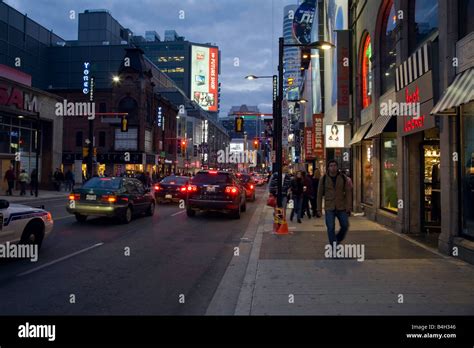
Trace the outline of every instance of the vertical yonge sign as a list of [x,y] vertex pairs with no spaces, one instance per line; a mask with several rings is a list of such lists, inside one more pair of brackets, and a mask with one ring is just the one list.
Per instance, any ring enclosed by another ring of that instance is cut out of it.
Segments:
[[88,94],[90,90],[89,76],[90,72],[90,63],[88,62],[84,62],[83,65],[83,94]]
[[212,48],[200,46],[192,46],[191,51],[191,96],[194,101],[206,111],[217,111],[218,87],[218,71],[219,57],[218,48]]

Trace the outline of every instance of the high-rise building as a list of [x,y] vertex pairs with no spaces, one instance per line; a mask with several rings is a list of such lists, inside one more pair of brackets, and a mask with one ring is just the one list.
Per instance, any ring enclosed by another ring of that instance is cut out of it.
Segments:
[[[301,80],[300,61],[300,49],[297,47],[284,47],[284,61],[283,65],[284,73],[284,82],[283,87],[284,91],[284,95],[287,99],[294,100],[299,98],[299,88]],[[283,35],[285,44],[293,44],[297,43],[293,35],[292,27],[294,15],[298,7],[297,5],[289,5],[284,7],[283,30]]]

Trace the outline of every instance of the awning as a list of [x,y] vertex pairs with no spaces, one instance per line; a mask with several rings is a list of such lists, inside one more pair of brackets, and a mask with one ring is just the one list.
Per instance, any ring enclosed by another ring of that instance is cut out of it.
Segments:
[[371,138],[376,136],[382,133],[389,122],[391,120],[392,116],[388,115],[389,116],[381,115],[376,120],[372,128],[365,137],[365,139]]
[[474,69],[471,68],[456,76],[456,77],[452,84],[446,90],[441,98],[431,111],[430,114],[441,114],[446,111],[450,109],[470,102],[474,100]]
[[361,141],[362,140],[369,129],[372,123],[371,122],[367,122],[359,127],[359,128],[354,135],[352,139],[349,143],[349,145],[353,145]]

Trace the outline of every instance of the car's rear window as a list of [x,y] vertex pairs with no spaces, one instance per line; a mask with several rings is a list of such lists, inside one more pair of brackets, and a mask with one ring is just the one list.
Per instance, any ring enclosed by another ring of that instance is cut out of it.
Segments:
[[245,183],[249,182],[252,178],[248,175],[243,175],[239,176],[239,179],[244,183]]
[[178,177],[172,176],[168,176],[170,177],[165,177],[165,178],[161,180],[161,183],[167,184],[171,184],[182,185],[186,184],[187,178]]
[[230,175],[227,173],[202,173],[200,172],[196,174],[192,180],[193,183],[198,184],[224,184],[231,183],[232,181]]
[[119,189],[121,185],[121,179],[117,178],[101,178],[95,177],[93,178],[92,178],[83,185],[83,188],[90,189],[95,189],[93,188],[100,189]]

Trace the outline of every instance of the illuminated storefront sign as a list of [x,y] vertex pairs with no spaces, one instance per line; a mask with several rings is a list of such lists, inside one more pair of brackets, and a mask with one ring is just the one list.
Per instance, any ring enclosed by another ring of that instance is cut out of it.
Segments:
[[83,94],[88,94],[90,90],[89,76],[90,72],[90,63],[88,62],[84,62],[83,65]]
[[324,158],[324,140],[323,123],[323,119],[324,115],[322,114],[313,114],[314,139],[314,152],[313,150],[314,155],[318,158]]
[[0,84],[0,104],[8,107],[13,106],[19,110],[24,110],[34,112],[38,112],[38,107],[37,96],[32,94],[17,87]]

